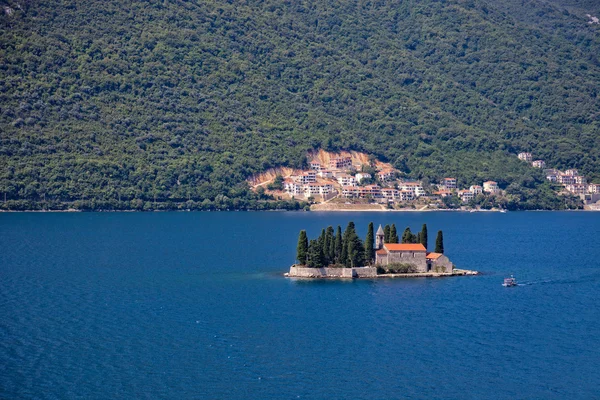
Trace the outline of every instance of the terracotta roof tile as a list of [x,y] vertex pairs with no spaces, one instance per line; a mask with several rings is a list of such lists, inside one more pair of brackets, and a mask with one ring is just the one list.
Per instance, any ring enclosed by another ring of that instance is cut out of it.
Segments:
[[432,253],[428,253],[426,256],[427,259],[435,260],[442,256],[444,254],[440,253],[430,252]]
[[389,251],[426,251],[425,247],[421,244],[395,244],[387,243],[383,246]]

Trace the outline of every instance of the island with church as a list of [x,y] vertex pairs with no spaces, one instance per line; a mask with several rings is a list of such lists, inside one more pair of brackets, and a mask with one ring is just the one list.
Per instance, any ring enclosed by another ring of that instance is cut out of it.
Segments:
[[357,234],[354,222],[349,222],[344,232],[339,225],[336,230],[331,226],[322,230],[320,236],[316,239],[309,240],[305,230],[300,231],[297,248],[296,262],[285,275],[289,277],[306,278],[344,278],[417,277],[438,277],[463,275],[477,275],[477,271],[458,269],[444,253],[443,231],[437,231],[434,252],[428,252],[428,240],[427,225],[423,224],[421,231],[414,235],[408,226],[399,239],[395,224],[380,226],[375,233],[373,223],[369,224],[366,238],[364,242]]

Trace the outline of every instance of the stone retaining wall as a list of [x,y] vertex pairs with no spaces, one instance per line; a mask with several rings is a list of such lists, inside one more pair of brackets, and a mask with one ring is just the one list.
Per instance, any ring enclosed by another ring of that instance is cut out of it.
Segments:
[[293,266],[290,269],[288,276],[292,277],[315,278],[346,278],[350,279],[355,278],[373,278],[377,276],[377,269],[374,267],[350,268],[308,268]]

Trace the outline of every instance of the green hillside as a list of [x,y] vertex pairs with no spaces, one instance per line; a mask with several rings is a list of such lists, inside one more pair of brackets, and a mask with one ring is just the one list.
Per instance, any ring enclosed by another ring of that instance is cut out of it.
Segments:
[[10,201],[1,207],[149,208],[176,208],[186,202],[191,208],[268,208],[246,185],[247,176],[277,165],[302,166],[307,149],[358,150],[373,154],[415,178],[457,176],[463,185],[493,179],[523,198],[523,208],[561,208],[565,202],[555,196],[541,174],[516,159],[516,153],[526,149],[556,168],[574,167],[600,181],[599,89],[600,75],[600,24],[588,24],[587,6],[592,14],[600,8],[586,0],[527,1],[516,0],[262,1],[30,1],[0,0],[4,12],[0,20],[0,192]]

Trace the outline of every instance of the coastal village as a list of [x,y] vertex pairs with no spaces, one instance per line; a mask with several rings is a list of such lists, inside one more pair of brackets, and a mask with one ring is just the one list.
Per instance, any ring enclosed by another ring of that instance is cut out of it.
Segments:
[[365,154],[355,152],[329,153],[322,151],[309,155],[308,170],[284,170],[270,177],[269,185],[254,179],[250,183],[253,187],[266,186],[276,196],[289,199],[302,199],[312,203],[331,204],[344,210],[343,206],[365,204],[378,205],[383,209],[405,208],[418,206],[422,210],[429,208],[437,209],[446,207],[443,199],[450,196],[456,196],[465,207],[478,196],[497,196],[503,193],[497,182],[489,180],[478,185],[473,185],[467,188],[458,188],[456,177],[445,177],[439,183],[425,187],[422,182],[403,178],[400,173],[389,164],[371,159]]
[[551,182],[562,185],[565,191],[577,196],[591,209],[600,209],[595,203],[600,202],[600,184],[594,183],[589,183],[584,175],[580,175],[577,169],[569,169],[562,171],[555,169],[546,169],[546,164],[544,160],[533,160],[533,155],[529,152],[520,152],[517,157],[521,160],[531,164],[535,168],[543,169],[546,178]]

